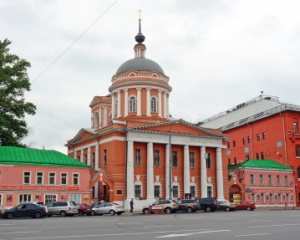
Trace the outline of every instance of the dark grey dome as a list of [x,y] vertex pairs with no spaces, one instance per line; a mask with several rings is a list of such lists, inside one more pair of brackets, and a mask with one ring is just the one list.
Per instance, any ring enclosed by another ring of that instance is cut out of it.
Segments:
[[127,61],[120,66],[117,71],[116,74],[133,70],[141,70],[158,72],[159,73],[164,74],[164,72],[162,68],[155,62],[149,59],[143,58],[135,58]]

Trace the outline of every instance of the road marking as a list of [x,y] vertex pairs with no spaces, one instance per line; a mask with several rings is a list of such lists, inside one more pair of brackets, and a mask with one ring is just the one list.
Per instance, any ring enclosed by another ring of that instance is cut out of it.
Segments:
[[[85,235],[61,236],[49,236],[31,237],[15,238],[13,239],[25,240],[44,239],[73,239],[78,238],[82,239],[92,237],[98,237],[117,236],[129,236],[133,235],[152,234],[163,234],[170,233],[170,231],[153,231],[149,232],[144,232],[126,233],[115,233],[107,234],[89,235]],[[172,230],[172,232],[180,232],[180,233],[189,231],[190,232],[194,230],[180,230],[176,231]],[[213,232],[230,231],[232,230],[220,230],[218,231],[210,231]],[[194,231],[198,231],[198,228],[197,230]],[[206,232],[209,233],[209,231]],[[206,233],[204,232],[203,232],[201,233]]]
[[271,227],[278,227],[291,226],[295,226],[300,225],[300,223],[297,223],[293,224],[284,224],[272,225],[268,225],[254,226],[248,226],[248,228],[256,228]]
[[154,226],[143,226],[143,228],[148,228],[161,227],[172,227],[175,225],[156,225],[158,226],[152,225]]
[[243,237],[256,236],[265,235],[269,235],[272,233],[262,233],[258,234],[254,234],[242,235],[235,235],[235,237]]
[[22,232],[5,232],[5,234],[18,234],[31,233],[38,233],[43,231],[24,231]]
[[227,232],[232,230],[212,230],[214,231],[210,231],[196,232],[189,233],[179,234],[173,234],[165,235],[157,237],[155,238],[169,238],[180,237],[191,236],[199,234],[215,233],[222,232]]
[[0,228],[0,230],[14,229],[18,228],[23,229],[27,229],[30,227],[11,227],[7,228]]
[[260,222],[271,221],[273,220],[251,220],[253,221],[248,221],[249,223],[252,222]]

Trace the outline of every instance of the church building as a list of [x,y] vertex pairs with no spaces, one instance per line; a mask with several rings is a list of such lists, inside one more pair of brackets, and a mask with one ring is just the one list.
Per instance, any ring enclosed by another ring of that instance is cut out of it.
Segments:
[[146,58],[146,47],[143,42],[145,38],[141,30],[141,19],[139,19],[139,31],[135,38],[137,43],[134,47],[134,58],[123,63],[112,77],[108,95],[102,96],[94,96],[90,104],[91,112],[91,127],[81,129],[66,145],[68,149],[68,155],[90,166],[90,184],[91,198],[95,201],[105,200],[120,203],[128,208],[130,199],[135,199],[135,210],[141,209],[143,205],[152,203],[159,198],[166,199],[181,198],[195,198],[211,196],[220,199],[228,199],[227,170],[227,164],[223,162],[222,153],[222,148],[226,148],[226,137],[220,131],[201,127],[181,119],[171,119],[169,109],[169,100],[172,89],[169,78],[159,64],[152,60]]

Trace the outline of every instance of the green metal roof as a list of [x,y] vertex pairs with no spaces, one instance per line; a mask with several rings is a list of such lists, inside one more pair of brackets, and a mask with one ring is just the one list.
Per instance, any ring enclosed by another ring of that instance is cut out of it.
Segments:
[[238,168],[255,168],[272,169],[291,170],[292,170],[292,168],[283,164],[277,162],[272,160],[248,160],[244,162],[239,164],[232,165],[228,165],[228,169],[230,170]]
[[54,150],[44,150],[25,148],[6,146],[0,146],[0,164],[28,165],[43,166],[54,166],[84,168],[89,168],[89,166],[83,163],[64,154]]

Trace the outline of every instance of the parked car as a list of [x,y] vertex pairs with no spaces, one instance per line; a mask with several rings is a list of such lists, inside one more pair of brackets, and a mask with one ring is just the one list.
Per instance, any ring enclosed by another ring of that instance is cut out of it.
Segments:
[[239,201],[241,202],[236,202],[236,210],[241,210],[254,211],[252,210],[256,209],[256,207],[255,203],[254,203],[247,201]]
[[87,215],[89,216],[92,215],[92,209],[89,205],[85,204],[79,204],[78,207],[79,205],[78,211],[80,216]]
[[217,208],[217,202],[214,198],[210,197],[206,197],[202,198],[195,199],[200,205],[200,210],[204,210],[206,212],[212,212],[216,210]]
[[1,218],[3,214],[6,209],[2,206],[0,206],[0,218]]
[[146,206],[143,207],[142,212],[145,214],[154,213],[155,211],[159,211],[160,206],[161,208],[161,210],[168,214],[174,212],[176,212],[178,208],[178,205],[176,201],[170,200],[156,200],[152,205]]
[[43,217],[47,215],[45,208],[34,203],[22,203],[11,209],[6,209],[2,214],[2,216],[3,218],[12,219],[16,217],[26,217],[39,218]]
[[45,207],[46,213],[48,213],[48,209],[46,205],[42,202],[32,202],[40,206]]
[[59,215],[63,217],[64,217],[67,215],[73,216],[74,215],[79,213],[78,210],[78,206],[72,202],[70,201],[59,201],[55,202],[51,202],[47,204],[48,212],[48,216],[50,217],[53,215]]
[[221,210],[229,212],[230,211],[234,211],[236,209],[236,205],[235,204],[230,202],[227,200],[220,200],[216,202],[218,203],[217,206],[217,210]]
[[178,207],[176,211],[181,211],[191,213],[191,212],[195,212],[200,209],[200,205],[196,200],[188,199],[182,199],[177,201]]
[[98,207],[93,207],[92,210],[92,215],[97,215],[110,214],[111,216],[116,215],[114,214],[120,215],[125,212],[125,211],[124,207],[116,203],[102,203],[97,206]]

